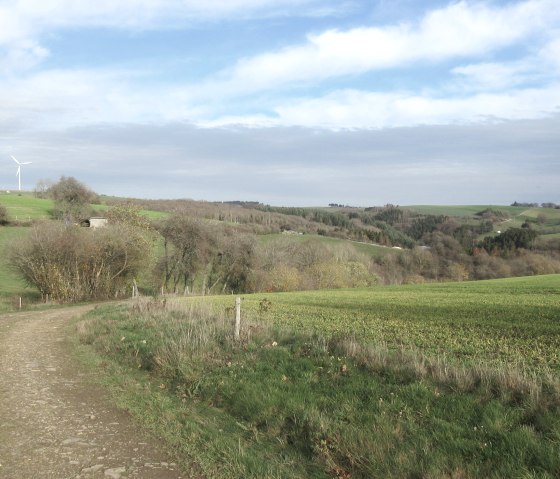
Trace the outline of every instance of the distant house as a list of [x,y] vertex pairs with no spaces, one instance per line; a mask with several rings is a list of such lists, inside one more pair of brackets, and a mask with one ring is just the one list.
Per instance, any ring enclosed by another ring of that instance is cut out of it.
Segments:
[[97,228],[106,226],[108,221],[107,218],[99,217],[92,217],[90,218],[85,220],[81,222],[81,226],[84,227]]

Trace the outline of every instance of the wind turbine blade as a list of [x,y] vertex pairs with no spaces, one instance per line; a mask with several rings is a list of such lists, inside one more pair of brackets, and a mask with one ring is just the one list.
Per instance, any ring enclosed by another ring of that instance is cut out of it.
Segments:
[[14,156],[10,155],[13,160],[19,165],[20,165],[20,163]]
[[31,164],[33,162],[20,162],[22,163],[18,163],[21,165]]

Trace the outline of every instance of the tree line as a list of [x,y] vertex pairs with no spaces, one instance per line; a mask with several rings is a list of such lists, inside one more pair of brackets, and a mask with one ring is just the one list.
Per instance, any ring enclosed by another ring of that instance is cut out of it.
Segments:
[[[107,228],[93,229],[76,227],[91,211],[90,201],[99,201],[99,197],[87,187],[73,178],[62,177],[58,183],[51,184],[42,192],[54,201],[54,214],[60,221],[39,223],[33,227],[29,236],[12,247],[9,261],[28,283],[36,286],[43,295],[62,301],[111,298],[129,294],[133,286],[140,284],[150,292],[195,293],[200,294],[333,288],[430,281],[482,279],[519,275],[560,272],[560,241],[540,242],[530,223],[479,239],[480,235],[493,231],[495,222],[504,221],[502,211],[484,210],[465,223],[444,215],[422,215],[390,205],[384,207],[335,211],[299,208],[274,208],[251,204],[206,204],[185,200],[157,202],[171,212],[166,219],[151,222],[141,214],[141,203],[111,201],[106,214],[109,222]],[[287,237],[259,241],[258,234],[292,230],[404,248],[375,258],[358,252],[348,242],[335,245],[303,236],[297,240]]]

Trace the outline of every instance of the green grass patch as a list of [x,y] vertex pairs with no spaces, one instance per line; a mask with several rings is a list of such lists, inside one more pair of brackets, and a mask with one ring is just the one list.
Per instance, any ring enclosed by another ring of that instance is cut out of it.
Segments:
[[272,241],[277,240],[291,241],[300,243],[303,242],[315,240],[320,242],[328,246],[349,246],[356,251],[367,255],[373,258],[384,256],[390,252],[399,251],[389,247],[336,238],[319,235],[305,234],[285,234],[279,233],[277,234],[273,234],[259,235],[258,238],[261,243],[265,244]]
[[52,210],[54,205],[53,201],[49,199],[43,199],[37,198],[30,193],[26,192],[19,193],[17,192],[8,193],[0,193],[0,204],[6,207],[10,220],[25,221],[44,219],[50,219]]
[[38,291],[34,288],[28,287],[19,277],[16,272],[10,269],[7,262],[7,251],[10,243],[28,234],[29,228],[23,227],[0,227],[0,249],[3,253],[0,257],[0,312],[9,311],[13,310],[19,306],[19,299],[20,295],[25,306],[37,301],[38,297]]
[[403,208],[415,211],[422,214],[438,215],[455,216],[459,217],[472,216],[487,209],[504,212],[511,216],[515,216],[521,214],[527,210],[525,207],[519,207],[498,205],[412,205],[408,206],[403,206]]
[[[418,348],[432,355],[444,355],[448,358],[462,361],[481,360],[497,364],[523,362],[525,366],[535,369],[553,369],[560,372],[560,275],[541,276],[474,282],[427,284],[361,289],[249,295],[243,296],[243,310],[250,315],[257,314],[265,297],[271,303],[265,317],[276,324],[302,330],[320,331],[327,335],[350,334],[368,341],[380,341],[395,347],[402,345]],[[232,298],[214,297],[205,300],[223,304],[224,308],[232,303]]]
[[[232,339],[231,297],[213,297],[174,303],[152,300],[139,301],[131,307],[103,307],[76,324],[77,335],[86,351],[96,351],[106,370],[119,403],[150,428],[165,438],[187,463],[195,461],[207,477],[272,478],[477,477],[557,477],[560,472],[560,389],[557,372],[557,359],[552,349],[558,331],[560,275],[485,282],[358,290],[244,296],[241,340]],[[494,349],[508,345],[503,356]],[[539,347],[541,358],[530,349]]]

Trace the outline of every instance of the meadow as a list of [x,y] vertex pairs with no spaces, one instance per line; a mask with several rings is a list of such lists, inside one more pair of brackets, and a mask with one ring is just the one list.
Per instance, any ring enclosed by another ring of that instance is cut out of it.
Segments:
[[323,244],[333,246],[337,246],[344,245],[348,246],[357,252],[362,253],[370,257],[375,258],[381,257],[391,252],[399,251],[392,248],[368,243],[363,243],[336,238],[310,234],[301,235],[295,234],[287,234],[278,233],[272,234],[259,235],[258,238],[261,243],[265,244],[279,239],[296,242],[303,242],[311,240],[315,240],[319,241]]
[[243,296],[241,339],[233,340],[233,296],[217,296],[176,300],[142,298],[128,306],[100,308],[75,325],[79,353],[96,369],[100,370],[120,405],[169,443],[186,465],[194,461],[207,477],[303,478],[440,477],[552,478],[560,475],[560,402],[559,361],[560,275],[490,281]]
[[[471,216],[487,209],[492,209],[504,212],[511,216],[516,216],[523,215],[532,210],[521,206],[508,206],[502,205],[498,206],[494,205],[411,205],[407,206],[403,206],[403,208],[415,211],[422,214],[441,215],[462,217]],[[541,210],[541,208],[533,208],[536,210]]]
[[3,193],[0,193],[0,204],[6,207],[10,219],[23,222],[51,218],[51,212],[54,206],[54,202],[49,199],[45,199],[37,198],[28,192],[24,192],[18,193],[14,192],[8,193]]

